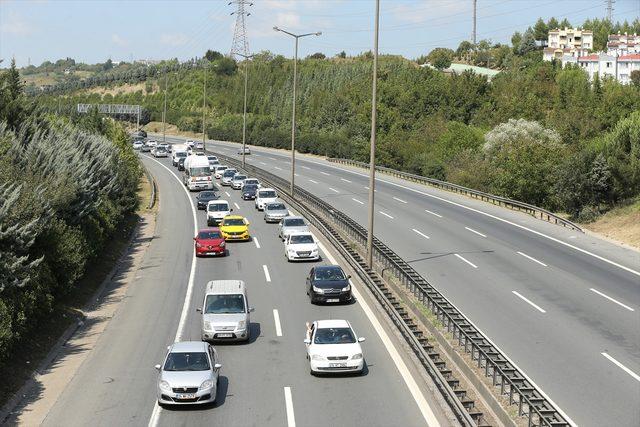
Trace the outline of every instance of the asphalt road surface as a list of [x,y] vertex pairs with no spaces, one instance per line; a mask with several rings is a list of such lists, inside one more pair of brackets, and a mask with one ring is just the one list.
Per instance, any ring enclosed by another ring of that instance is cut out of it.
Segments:
[[[539,386],[575,424],[586,426],[611,425],[637,427],[640,423],[640,253],[597,238],[538,220],[530,216],[457,195],[379,174],[376,186],[376,236],[406,260],[448,298]],[[328,162],[316,156],[297,155],[296,184],[328,201],[363,225],[367,224],[368,177],[366,171]],[[252,147],[252,154],[245,157],[249,163],[288,179],[291,173],[290,152]],[[237,157],[238,144],[210,142],[207,149]],[[172,138],[169,142],[184,142],[181,138]]]

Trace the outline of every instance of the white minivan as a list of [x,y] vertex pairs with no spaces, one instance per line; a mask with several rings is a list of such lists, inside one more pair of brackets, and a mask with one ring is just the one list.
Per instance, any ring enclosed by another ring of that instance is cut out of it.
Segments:
[[248,341],[250,337],[250,313],[254,311],[248,304],[246,285],[242,280],[214,280],[207,283],[202,307],[197,309],[202,315],[201,337],[203,341]]
[[174,167],[178,166],[179,159],[181,158],[185,158],[188,156],[187,152],[187,148],[184,144],[180,144],[178,145],[174,145],[172,148],[172,164]]
[[220,223],[224,217],[230,215],[231,211],[233,210],[230,206],[228,201],[224,200],[212,200],[207,203],[206,211],[207,219],[207,225],[212,226],[216,225]]
[[214,186],[209,163],[206,157],[202,156],[188,156],[184,163],[183,182],[190,191],[197,190],[213,190]]

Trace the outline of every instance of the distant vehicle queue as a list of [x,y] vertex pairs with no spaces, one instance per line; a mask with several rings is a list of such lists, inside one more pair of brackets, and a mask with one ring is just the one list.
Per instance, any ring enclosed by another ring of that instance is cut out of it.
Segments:
[[[182,182],[191,191],[200,191],[196,197],[197,209],[205,211],[208,228],[199,230],[193,240],[196,257],[225,256],[229,254],[228,241],[251,241],[250,223],[245,217],[232,214],[233,209],[228,201],[219,198],[214,180],[220,180],[220,184],[240,191],[241,199],[253,201],[255,209],[264,213],[264,223],[278,223],[277,236],[282,239],[286,261],[321,261],[317,240],[303,217],[292,215],[274,188],[263,187],[259,180],[248,176],[231,167],[221,164],[216,156],[205,154],[203,143],[187,140],[185,144],[173,144],[144,143],[136,139],[133,147],[142,152],[150,152],[156,158],[167,157],[171,152],[171,164],[182,172]],[[250,314],[255,309],[248,305],[247,285],[242,280],[212,280],[207,283],[202,304],[197,310],[201,315],[201,342],[177,342],[168,348],[162,364],[157,366],[157,400],[159,405],[184,404],[202,404],[215,402],[219,373],[222,366],[219,355],[211,343],[230,341],[251,341]],[[311,375],[335,373],[362,373],[366,367],[360,343],[366,339],[357,337],[348,320],[319,320],[307,323],[304,342]],[[305,291],[311,303],[349,303],[353,301],[349,276],[337,265],[313,267],[306,279]]]

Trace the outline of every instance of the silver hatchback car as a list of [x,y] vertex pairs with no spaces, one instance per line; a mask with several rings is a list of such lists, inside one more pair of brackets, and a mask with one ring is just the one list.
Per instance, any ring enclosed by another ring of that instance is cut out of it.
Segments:
[[158,372],[157,383],[157,400],[159,405],[196,404],[214,403],[216,399],[219,373],[222,366],[216,351],[210,344],[200,341],[189,341],[185,342],[177,342],[169,347],[162,365],[154,366]]
[[270,223],[279,222],[285,217],[289,215],[289,212],[284,203],[279,201],[272,202],[264,204],[264,218],[265,222]]
[[282,219],[278,228],[278,235],[283,241],[286,240],[287,236],[292,233],[303,232],[308,232],[310,231],[307,224],[303,218],[299,216],[287,216]]

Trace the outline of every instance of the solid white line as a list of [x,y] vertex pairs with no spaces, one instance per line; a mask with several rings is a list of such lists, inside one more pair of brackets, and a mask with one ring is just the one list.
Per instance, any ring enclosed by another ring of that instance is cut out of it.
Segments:
[[306,166],[300,166],[304,169],[310,170],[310,168]]
[[225,190],[225,195],[226,193],[227,197],[231,197],[230,193],[226,191]]
[[[364,186],[365,189],[369,190],[370,188],[368,186]],[[377,188],[375,191],[374,189],[374,192],[378,192]]]
[[427,239],[429,239],[431,238],[427,235],[423,233],[418,230],[414,229],[411,230],[418,234]]
[[602,352],[601,354],[612,362],[619,367],[638,381],[640,381],[640,375],[637,374],[630,369],[625,366],[607,353],[606,352]]
[[379,213],[391,219],[394,219],[394,217],[382,211],[379,211]]
[[342,178],[340,179],[343,181],[349,183],[353,182],[352,181]]
[[436,213],[429,210],[426,210],[425,208],[425,212],[426,212],[437,217],[442,218],[442,215],[440,215]]
[[294,176],[298,177],[300,175],[298,173],[294,173]]
[[259,163],[263,165],[267,165],[267,163],[260,161]]
[[285,402],[287,418],[287,427],[295,427],[296,425],[292,398],[291,387],[284,387]]
[[591,291],[617,304],[630,311],[635,311],[634,309],[626,305],[607,295],[593,288],[590,288]]
[[267,265],[263,265],[263,269],[266,281],[269,282],[271,282],[271,280]]
[[458,254],[453,254],[457,257],[474,268],[478,268],[477,266],[466,259],[460,255]]
[[254,237],[252,238],[255,244],[256,248],[260,249],[261,247],[257,238],[258,237]]
[[362,205],[364,205],[364,202],[361,201],[357,199],[353,198],[352,199],[352,200]]
[[280,321],[279,314],[277,309],[273,309],[273,313],[276,331],[276,335],[279,337],[282,336],[282,331]]
[[325,175],[330,176],[330,174],[323,171],[321,171],[319,172]]
[[275,166],[274,169],[278,170],[282,170],[282,168]]
[[468,227],[465,227],[465,229],[471,232],[486,238],[487,236],[484,234],[472,229]]
[[547,264],[544,263],[522,252],[518,251],[517,253],[526,258],[530,259],[530,260],[535,262],[545,267],[547,267]]
[[334,193],[339,193],[339,191],[333,188],[329,187],[330,190],[336,192]]
[[[194,246],[192,253],[192,260],[185,297],[178,325],[174,339],[175,342],[181,341],[185,326],[189,307],[191,303],[191,299],[194,285],[194,280],[196,265],[195,248]],[[169,171],[170,175],[176,179],[185,193],[189,202],[191,208],[194,227],[194,235],[196,235],[198,230],[197,222],[196,209],[190,194],[180,179],[174,174],[172,170],[160,162],[150,157],[148,158],[157,163],[168,171]],[[162,409],[157,403],[156,401],[150,418],[148,424],[151,427],[157,426]]]
[[275,161],[277,161],[278,159],[271,157],[268,158]]
[[[358,306],[362,309],[377,333],[408,388],[426,422],[429,427],[437,427],[442,426],[433,411],[406,365],[400,354],[384,329],[380,322],[359,291],[358,288],[351,282],[352,292],[356,299]],[[323,244],[319,243],[319,247],[327,258],[333,264],[338,264],[336,260]]]
[[310,179],[309,180],[309,181],[315,184],[318,184],[318,182],[314,180]]
[[542,313],[546,313],[546,311],[539,306],[534,303],[516,291],[512,291],[512,293],[521,299],[529,304]]
[[393,197],[393,199],[401,203],[405,204],[409,203],[405,201],[396,197]]
[[240,207],[235,201],[234,203],[235,206],[239,211]]

